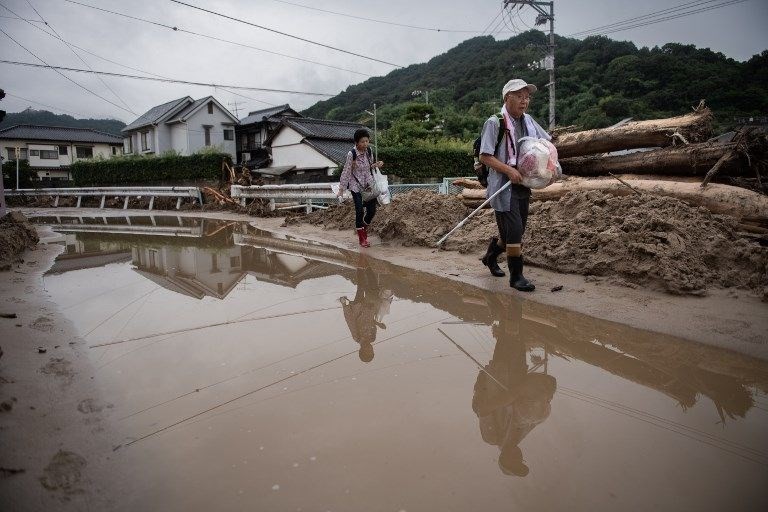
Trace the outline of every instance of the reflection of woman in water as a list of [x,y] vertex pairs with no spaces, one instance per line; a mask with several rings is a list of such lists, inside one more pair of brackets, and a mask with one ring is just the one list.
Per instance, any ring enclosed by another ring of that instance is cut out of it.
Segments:
[[521,329],[522,317],[522,302],[514,301],[513,306],[499,322],[492,327],[496,343],[492,359],[478,375],[475,386],[472,406],[479,419],[483,441],[500,447],[499,467],[507,475],[526,476],[529,470],[524,461],[519,444],[530,431],[550,415],[550,406],[556,387],[556,381],[552,376],[539,373],[529,373],[526,357],[526,349]]
[[392,293],[388,290],[381,290],[378,284],[376,276],[370,268],[357,268],[357,290],[354,298],[351,302],[345,295],[339,299],[342,304],[345,319],[354,340],[360,344],[359,355],[361,361],[370,362],[374,356],[373,342],[375,341],[378,327],[386,330],[386,325],[381,322],[384,315],[389,312],[389,305],[392,299]]

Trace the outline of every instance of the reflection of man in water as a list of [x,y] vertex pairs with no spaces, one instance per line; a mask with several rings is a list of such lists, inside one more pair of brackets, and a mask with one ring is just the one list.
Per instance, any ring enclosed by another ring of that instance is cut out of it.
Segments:
[[475,386],[472,406],[479,419],[483,441],[500,447],[499,465],[503,473],[508,475],[527,476],[529,469],[524,462],[519,444],[534,427],[545,420],[550,415],[550,404],[556,388],[556,381],[552,376],[540,373],[529,373],[526,357],[526,348],[522,333],[522,302],[515,300],[511,309],[492,329],[496,342],[492,359],[478,375]]
[[380,290],[376,276],[370,268],[357,268],[357,290],[354,298],[351,302],[345,295],[339,299],[342,304],[344,316],[354,340],[360,344],[359,355],[361,361],[370,362],[374,356],[373,342],[375,341],[378,327],[386,330],[386,325],[380,322],[389,311],[389,305],[392,299],[392,292],[388,290]]

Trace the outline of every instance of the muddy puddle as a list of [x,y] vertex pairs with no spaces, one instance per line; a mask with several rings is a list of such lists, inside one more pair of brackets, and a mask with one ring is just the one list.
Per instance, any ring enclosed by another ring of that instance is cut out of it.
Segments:
[[88,344],[94,379],[102,394],[86,404],[103,412],[114,434],[114,477],[126,496],[114,505],[119,510],[413,511],[580,510],[768,510],[768,364],[741,355],[487,291],[369,259],[363,255],[288,237],[277,237],[241,223],[172,217],[39,218],[35,221],[52,225],[67,248],[45,276],[45,288]]

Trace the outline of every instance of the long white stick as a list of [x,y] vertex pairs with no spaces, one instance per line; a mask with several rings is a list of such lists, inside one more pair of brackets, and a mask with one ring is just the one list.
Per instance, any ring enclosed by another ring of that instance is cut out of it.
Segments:
[[472,212],[463,220],[457,224],[454,228],[441,238],[435,245],[439,247],[453,232],[462,227],[465,223],[482,209],[487,204],[500,193],[506,189],[512,183],[508,180],[503,186],[488,198],[478,207]]

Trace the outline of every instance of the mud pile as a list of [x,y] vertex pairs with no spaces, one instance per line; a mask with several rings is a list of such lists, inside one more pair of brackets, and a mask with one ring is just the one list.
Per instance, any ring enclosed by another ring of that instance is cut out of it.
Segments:
[[[731,217],[713,214],[704,208],[690,206],[674,198],[649,195],[617,197],[596,191],[570,192],[559,200],[532,203],[524,242],[526,261],[530,264],[558,272],[594,276],[623,285],[651,288],[675,294],[705,295],[707,287],[737,287],[763,294],[768,286],[768,248],[738,234],[738,223]],[[469,213],[458,198],[424,191],[414,191],[394,197],[390,205],[380,209],[370,229],[384,240],[407,245],[431,246]],[[448,239],[443,249],[480,254],[497,230],[492,210],[484,210]],[[348,202],[307,216],[302,220],[331,229],[354,229],[354,207]]]
[[34,247],[39,240],[36,231],[23,214],[16,212],[11,212],[0,219],[0,271],[10,269],[11,265],[20,260],[20,256],[26,249]]

